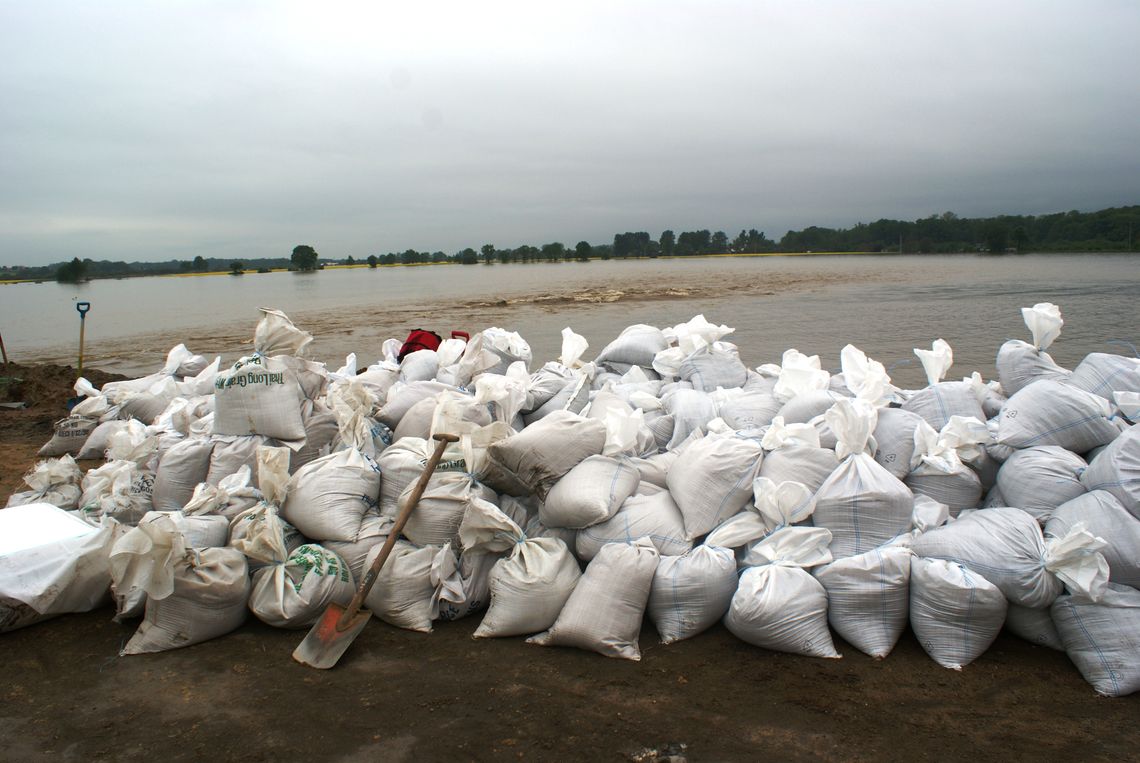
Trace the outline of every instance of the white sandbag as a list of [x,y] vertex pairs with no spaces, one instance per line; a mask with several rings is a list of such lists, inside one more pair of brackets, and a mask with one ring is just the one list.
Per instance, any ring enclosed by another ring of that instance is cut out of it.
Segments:
[[804,567],[831,562],[827,547],[829,539],[826,531],[815,528],[788,527],[777,531],[752,547],[758,564],[745,570],[724,619],[725,626],[737,637],[751,644],[772,650],[817,657],[840,658],[833,645],[827,622],[827,595],[823,587]]
[[1089,466],[1081,476],[1081,481],[1088,491],[1105,490],[1114,495],[1133,516],[1140,518],[1140,423],[1130,427],[1090,462]]
[[812,572],[826,590],[828,603],[828,620],[832,628],[846,641],[864,653],[877,658],[887,657],[908,624],[910,566],[912,554],[907,548],[889,546],[842,559],[816,569]]
[[1025,448],[1041,445],[1056,445],[1076,453],[1083,453],[1098,446],[1108,444],[1120,434],[1120,430],[1111,419],[1112,408],[1105,399],[1058,381],[1041,380],[1029,385],[1010,397],[1003,408],[999,420],[997,442],[1016,448]]
[[1009,603],[1006,616],[1005,628],[1016,636],[1036,645],[1045,647],[1059,651],[1064,651],[1064,645],[1053,621],[1050,608],[1031,608]]
[[[467,393],[447,391],[437,396],[429,425],[427,436],[429,438],[438,433],[446,433],[459,436],[480,430],[493,423],[492,409],[486,403]],[[406,416],[402,424],[410,417]]]
[[509,552],[507,556],[496,561],[487,578],[490,597],[489,609],[473,635],[478,638],[524,635],[540,632],[552,626],[581,576],[578,564],[564,542],[556,538],[528,537],[511,518],[488,502],[476,500],[460,528],[460,538],[464,548],[487,552]]
[[251,471],[250,484],[254,487],[258,487],[257,455],[259,448],[276,446],[281,444],[270,438],[259,435],[242,436],[212,435],[211,439],[215,444],[210,456],[210,466],[205,481],[212,485],[219,485],[223,479],[239,472],[243,466],[247,466]]
[[[152,431],[160,432],[164,435],[177,435],[177,440],[171,440],[171,444],[175,441],[188,437],[208,437],[212,429],[213,407],[212,385],[210,385],[210,394],[191,397],[176,397],[156,419],[151,427]],[[160,458],[167,448],[160,446]],[[168,436],[163,438],[169,440]]]
[[777,416],[783,404],[770,392],[741,389],[737,394],[722,395],[716,398],[716,414],[727,422],[730,427],[737,430],[756,429],[766,426]]
[[475,381],[474,401],[484,406],[491,416],[492,420],[508,423],[512,422],[520,413],[527,401],[527,389],[530,379],[526,376],[524,366],[520,363],[511,364],[504,375],[492,374],[482,374]]
[[694,389],[706,392],[712,392],[719,388],[740,388],[747,379],[748,370],[740,360],[739,354],[734,346],[725,343],[717,342],[692,352],[680,363],[678,377],[693,384]]
[[129,597],[137,591],[149,598],[163,599],[173,594],[180,561],[193,549],[218,548],[226,544],[229,523],[225,518],[218,516],[185,516],[177,512],[148,512],[135,527],[128,530],[117,539],[109,554],[110,574],[117,597]]
[[[91,610],[105,603],[110,582],[109,551],[115,539],[115,524],[109,520],[95,527],[72,514],[49,504],[36,503],[11,507],[0,511],[0,631],[10,630],[52,615]],[[19,610],[23,610],[22,621],[13,622],[2,615],[7,607],[9,616],[21,616]]]
[[215,444],[211,439],[194,437],[183,440],[169,448],[162,456],[156,472],[153,496],[153,507],[159,511],[177,511],[183,509],[194,493],[195,488],[200,484],[207,481],[211,457]]
[[91,517],[111,517],[126,524],[134,524],[153,508],[152,501],[154,474],[127,460],[115,460],[89,471],[83,478],[81,486],[83,491],[79,501],[79,507],[84,514]]
[[111,434],[124,430],[128,425],[128,421],[115,419],[98,424],[91,432],[81,447],[75,455],[76,459],[85,460],[104,459],[110,443]]
[[815,509],[814,492],[801,483],[789,481],[778,484],[760,475],[753,482],[753,502],[742,512],[731,517],[716,528],[705,539],[706,545],[738,549],[753,541],[764,538],[780,529],[808,521]]
[[690,389],[678,389],[662,394],[661,403],[665,411],[673,420],[672,436],[667,444],[667,449],[675,449],[695,431],[702,430],[716,415],[716,406],[710,395],[704,392]]
[[651,484],[663,488],[667,487],[666,477],[668,470],[676,460],[678,454],[673,451],[667,451],[644,458],[633,458],[628,460],[639,472],[641,483]]
[[631,496],[611,519],[577,531],[575,546],[578,557],[587,561],[593,559],[603,546],[614,543],[630,543],[641,537],[649,537],[662,555],[683,555],[693,546],[691,539],[687,539],[682,514],[668,491],[664,491],[648,494],[643,493]]
[[365,560],[369,552],[375,547],[385,542],[394,523],[391,517],[370,513],[365,516],[356,538],[351,541],[325,541],[322,545],[342,558],[352,573],[354,580],[361,581],[366,573]]
[[983,497],[983,488],[980,479],[974,471],[964,465],[959,464],[958,468],[948,472],[942,472],[928,467],[915,470],[904,479],[904,484],[916,495],[924,495],[947,505],[950,509],[951,516],[957,517],[962,511],[979,507]]
[[832,532],[831,552],[836,559],[865,553],[910,530],[915,497],[905,485],[876,462],[864,451],[875,425],[875,411],[866,402],[841,400],[825,415],[839,439],[837,454],[843,456],[843,460],[816,492],[816,507],[812,522],[817,526],[826,528]]
[[[1046,541],[1036,520],[1026,512],[1016,508],[1002,507],[972,512],[947,525],[922,534],[913,540],[911,547],[917,556],[946,559],[964,565],[997,586],[1009,601],[1023,606],[1040,608],[1049,606],[1067,583],[1073,591],[1080,586],[1087,595],[1097,596],[1107,581],[1107,563],[1096,552],[1104,544],[1089,535],[1081,547],[1072,547],[1080,533]],[[1084,571],[1085,561],[1093,566],[1089,572]]]
[[951,346],[943,339],[939,338],[933,342],[931,350],[914,349],[914,354],[919,358],[930,386],[938,384],[946,375],[953,363],[953,354]]
[[639,471],[627,460],[620,460],[600,455],[588,457],[575,466],[555,483],[540,506],[539,516],[544,526],[578,529],[605,521],[612,517],[626,500],[637,491],[640,480]]
[[[398,502],[400,495],[420,478],[429,459],[435,448],[435,442],[418,438],[405,438],[395,442],[376,458],[381,474],[379,507],[382,514],[394,517],[398,512]],[[442,457],[435,469],[436,472],[467,472],[469,469],[460,443],[450,443],[445,449]]]
[[192,516],[186,515],[181,512],[171,512],[170,514],[184,537],[189,548],[202,548],[221,547],[227,545],[230,521],[223,516],[202,515]]
[[[432,632],[431,608],[435,587],[431,579],[432,561],[441,549],[429,546],[421,548],[402,540],[397,540],[373,587],[365,599],[365,608],[389,624],[414,631]],[[383,546],[377,545],[369,553],[365,561],[365,568],[369,568]]]
[[915,498],[910,489],[864,452],[847,457],[815,493],[814,525],[832,530],[831,553],[838,559],[868,552],[909,530]]
[[1047,349],[1059,336],[1064,323],[1060,309],[1057,305],[1046,302],[1042,302],[1028,308],[1021,308],[1021,313],[1024,321],[1032,336],[1034,347],[1041,350]]
[[381,477],[378,464],[353,448],[331,454],[307,464],[296,472],[290,479],[288,496],[282,508],[282,515],[307,537],[320,541],[329,540],[347,541],[357,537],[364,515],[378,506]]
[[793,348],[785,351],[782,356],[781,364],[774,369],[779,376],[773,390],[776,397],[786,402],[799,395],[815,391],[828,390],[830,381],[830,372],[821,369],[820,356],[806,356]]
[[845,399],[844,395],[828,390],[812,390],[798,395],[783,405],[777,415],[788,425],[807,423],[818,416],[822,415],[834,405],[839,399]]
[[567,528],[549,528],[541,523],[536,510],[534,514],[529,516],[526,520],[523,529],[528,538],[549,538],[561,540],[568,548],[575,551],[577,538],[579,531]]
[[[1113,393],[1112,400],[1125,422],[1131,424],[1140,423],[1140,392],[1130,392],[1118,391]],[[1089,453],[1095,453],[1095,449]]]
[[157,419],[178,396],[178,390],[177,383],[171,378],[167,378],[162,384],[156,385],[146,392],[134,392],[124,395],[120,402],[119,419],[133,419],[148,425],[154,423]]
[[407,354],[400,363],[400,381],[408,382],[434,380],[440,367],[437,353],[433,350],[425,349]]
[[302,441],[306,435],[301,415],[301,405],[304,395],[294,372],[282,358],[255,354],[241,359],[228,369],[218,374],[215,380],[215,403],[214,434],[243,436],[257,434],[285,441]]
[[305,544],[294,550],[282,564],[269,565],[258,570],[253,574],[249,602],[249,608],[258,619],[273,627],[297,629],[306,628],[315,623],[330,604],[335,603],[346,607],[356,591],[354,579],[345,562],[336,554],[316,544]]
[[877,447],[874,457],[875,461],[900,480],[905,478],[910,473],[915,444],[914,435],[920,423],[926,421],[916,413],[899,408],[883,408],[878,411],[877,421],[873,434]]
[[1031,514],[1043,525],[1047,522],[1056,508],[1062,504],[1087,492],[1080,478],[1088,465],[1080,456],[1057,446],[1036,446],[1017,451],[1004,462],[998,472],[996,483],[1008,505],[1019,508]]
[[38,451],[37,455],[43,457],[54,457],[69,454],[74,455],[79,453],[87,439],[99,424],[100,419],[74,414],[55,423],[53,437]]
[[125,655],[157,652],[193,645],[228,633],[240,626],[246,617],[250,586],[244,554],[232,548],[208,548],[200,550],[191,550],[174,563],[173,592],[163,599],[148,595],[144,620],[120,654]]
[[188,515],[216,513],[231,519],[242,512],[256,505],[261,499],[262,493],[251,485],[251,471],[249,466],[243,465],[237,472],[224,478],[216,485],[212,485],[207,482],[201,483],[195,487],[194,492],[181,511]]
[[398,380],[399,372],[399,365],[393,360],[391,361],[383,360],[368,367],[354,377],[355,381],[369,388],[377,397],[381,401],[385,401],[389,391]]
[[753,482],[758,475],[763,457],[763,449],[758,441],[733,435],[709,435],[692,441],[678,457],[666,475],[667,486],[684,519],[686,538],[692,540],[710,531],[721,522],[741,510],[751,498]]
[[1006,396],[1011,397],[1033,382],[1044,380],[1064,381],[1070,377],[1072,372],[1058,365],[1048,353],[1020,340],[1008,340],[999,349],[996,361],[999,382]]
[[658,452],[666,450],[673,439],[676,432],[675,419],[672,414],[666,414],[659,410],[644,413],[644,421],[645,425],[652,435]]
[[1131,358],[1119,355],[1104,353],[1089,353],[1074,370],[1067,383],[1111,401],[1115,392],[1140,392],[1140,358]]
[[604,423],[567,411],[556,411],[518,433],[491,445],[488,452],[490,460],[512,473],[542,499],[557,480],[590,455],[600,454],[605,446],[606,430]]
[[645,413],[625,401],[613,388],[612,383],[608,383],[595,393],[589,405],[582,413],[589,418],[601,420],[606,426],[607,436],[602,455],[614,457],[657,453],[658,445],[653,433],[645,424]]
[[638,638],[654,575],[660,556],[653,543],[648,538],[641,538],[631,543],[609,544],[591,561],[550,629],[528,639],[528,643],[552,646],[571,646],[595,651],[606,656],[640,660]]
[[941,382],[920,390],[903,402],[902,409],[919,415],[934,429],[940,431],[953,416],[972,417],[984,421],[986,416],[971,386],[964,382]]
[[117,408],[97,389],[85,377],[79,377],[74,384],[73,388],[79,400],[71,410],[71,414],[100,420],[114,418]]
[[877,407],[886,405],[897,397],[896,389],[891,383],[890,377],[882,363],[868,358],[864,352],[849,343],[841,351],[842,374],[838,377],[833,378],[831,382],[842,381],[845,389],[858,398],[866,401]]
[[282,354],[291,355],[300,355],[312,340],[311,335],[295,326],[284,312],[270,308],[258,308],[261,316],[255,330],[253,343],[257,352],[268,355]]
[[948,507],[924,495],[916,495],[914,503],[914,509],[912,513],[911,528],[906,532],[889,541],[885,546],[890,547],[898,546],[909,549],[916,537],[932,529],[946,524],[951,520]]
[[790,445],[766,453],[760,467],[759,476],[767,478],[776,483],[791,481],[802,483],[810,488],[813,492],[819,489],[839,464],[834,451],[828,448]]
[[472,366],[471,379],[475,378],[482,373],[503,374],[510,365],[516,362],[521,362],[529,369],[533,354],[530,346],[520,334],[497,327],[489,327],[472,337],[465,349],[461,364],[468,362],[472,350],[481,350],[483,357],[494,359],[492,363],[482,362]]
[[[956,449],[944,438],[924,421],[915,430],[915,445],[911,463],[912,469],[903,482],[916,494],[925,495],[948,506],[951,516],[957,517],[963,510],[977,508],[982,498],[983,491],[980,479],[970,468],[963,464]],[[955,416],[954,421],[962,420]]]
[[[496,493],[467,474],[454,472],[438,472],[431,475],[417,506],[409,517],[402,534],[417,546],[442,546],[448,543],[457,543],[459,527],[468,508],[475,499],[493,502],[498,499]],[[399,511],[403,510],[414,491],[416,483],[412,483],[402,493],[397,503]]]
[[549,362],[527,379],[525,387],[525,398],[519,410],[525,414],[530,414],[545,408],[543,415],[557,409],[564,408],[579,396],[585,390],[585,386],[580,384],[581,376],[559,362]]
[[1099,694],[1112,697],[1126,696],[1140,690],[1140,641],[1136,638],[1140,630],[1140,590],[1111,583],[1102,599],[1094,604],[1081,596],[1067,595],[1060,596],[1051,608],[1052,616],[1066,652],[1086,680]]
[[702,315],[697,315],[685,323],[666,328],[662,332],[670,346],[656,354],[653,361],[653,368],[665,378],[677,378],[680,374],[680,366],[687,357],[708,346],[725,346],[718,341],[735,330],[723,324],[718,325],[710,322]]
[[109,437],[106,457],[108,461],[119,460],[128,460],[133,462],[142,470],[153,473],[157,466],[159,447],[164,435],[137,421],[127,421],[127,426],[122,430],[114,433]]
[[661,330],[655,327],[643,324],[636,324],[627,327],[597,355],[595,362],[599,364],[615,363],[633,366],[651,367],[657,353],[667,348],[668,342]]
[[1105,539],[1107,545],[1100,550],[1109,566],[1109,578],[1111,582],[1140,589],[1140,519],[1131,515],[1112,494],[1102,490],[1095,490],[1067,501],[1054,510],[1044,529],[1046,539],[1066,537],[1080,522],[1094,536]]
[[715,625],[727,611],[737,587],[736,566],[735,557],[730,549],[701,545],[680,556],[661,556],[655,571],[647,607],[649,615],[661,637],[661,642],[666,644],[692,637]]
[[397,441],[406,437],[413,437],[423,439],[430,439],[432,422],[439,399],[439,395],[424,398],[413,404],[402,417],[392,432],[393,441]]
[[80,486],[83,474],[73,458],[69,454],[55,459],[49,459],[39,462],[24,476],[23,481],[31,490],[14,493],[9,497],[5,506],[9,507],[36,503],[47,503],[65,510],[76,509],[82,493]]
[[[555,412],[581,413],[589,402],[589,377],[583,374],[571,373],[558,390],[542,404],[537,407],[524,407],[522,413],[522,422],[527,427]],[[534,391],[536,387],[530,387],[527,391]]]
[[431,601],[431,615],[433,620],[454,621],[481,611],[487,607],[489,600],[489,574],[500,555],[481,549],[464,549],[460,552],[456,551],[449,541],[433,559],[431,574],[434,591]]
[[455,391],[456,387],[436,381],[418,381],[405,383],[401,382],[394,385],[389,389],[385,403],[376,415],[377,420],[394,430],[398,425],[403,416],[416,404],[425,399],[434,397],[443,391]]
[[263,502],[240,513],[231,520],[227,545],[240,551],[246,556],[249,569],[255,571],[267,566],[284,564],[291,553],[305,543],[303,536],[290,524],[281,517],[277,507]]
[[305,442],[300,448],[292,452],[290,460],[290,472],[294,472],[306,464],[331,452],[331,446],[339,433],[338,423],[331,409],[317,402],[307,400],[301,405],[302,420],[305,431]]
[[964,377],[962,381],[969,385],[982,407],[986,420],[991,419],[998,415],[1008,396],[1002,392],[1000,382],[996,381],[985,382],[979,373],[975,371],[968,377]]
[[1000,632],[1006,616],[1007,602],[999,589],[983,577],[959,564],[940,559],[919,558],[912,559],[910,589],[910,623],[917,639],[929,656],[944,667],[958,670],[978,658],[992,643]]

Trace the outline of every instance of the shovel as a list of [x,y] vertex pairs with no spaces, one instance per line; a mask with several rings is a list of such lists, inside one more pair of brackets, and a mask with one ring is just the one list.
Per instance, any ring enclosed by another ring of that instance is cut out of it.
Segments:
[[449,443],[458,441],[458,436],[447,434],[437,434],[433,436],[437,443],[435,450],[431,456],[408,501],[400,512],[383,547],[371,565],[364,579],[347,608],[335,603],[330,604],[305,638],[293,652],[293,659],[305,665],[320,669],[332,668],[362,630],[371,616],[371,612],[361,608],[364,600],[372,588],[399,535],[420,499],[430,478]]

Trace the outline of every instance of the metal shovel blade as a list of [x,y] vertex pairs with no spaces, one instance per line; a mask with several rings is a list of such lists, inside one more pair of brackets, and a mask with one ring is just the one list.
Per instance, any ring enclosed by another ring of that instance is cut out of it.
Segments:
[[300,663],[318,669],[328,669],[333,667],[363,629],[372,615],[369,610],[359,609],[354,617],[345,625],[339,625],[346,608],[340,604],[332,603],[325,611],[293,653],[293,658]]

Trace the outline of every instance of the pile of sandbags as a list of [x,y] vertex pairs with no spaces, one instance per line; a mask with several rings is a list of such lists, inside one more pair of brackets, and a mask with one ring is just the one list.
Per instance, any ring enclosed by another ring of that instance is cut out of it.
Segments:
[[574,646],[635,660],[646,613],[666,644],[695,636],[719,622],[748,644],[802,655],[840,657],[833,633],[872,657],[886,658],[908,625],[935,662],[959,670],[983,654],[1002,628],[1066,651],[1097,691],[1118,696],[1140,689],[1140,647],[1135,640],[1140,550],[1140,360],[1093,352],[1071,373],[1045,353],[1063,326],[1058,307],[1044,303],[1022,311],[1033,342],[1009,341],[997,352],[998,382],[976,374],[948,381],[953,351],[942,339],[916,352],[929,382],[917,391],[895,387],[883,365],[848,344],[833,375],[819,358],[789,348],[776,362],[747,367],[729,329],[698,316],[674,327],[630,326],[587,362],[588,341],[566,328],[561,356],[532,372],[529,343],[498,327],[399,357],[399,341],[385,341],[379,361],[358,372],[355,355],[334,371],[300,357],[311,338],[277,311],[265,310],[254,336],[255,352],[223,370],[180,349],[151,377],[80,392],[86,397],[44,452],[93,454],[108,461],[84,473],[67,457],[37,465],[13,504],[48,500],[117,539],[100,547],[120,617],[145,616],[126,653],[192,644],[238,627],[248,611],[273,627],[305,628],[332,602],[345,603],[386,539],[429,459],[437,432],[461,437],[448,446],[364,605],[397,627],[428,632],[440,621],[479,616],[476,637],[528,636],[533,644]]

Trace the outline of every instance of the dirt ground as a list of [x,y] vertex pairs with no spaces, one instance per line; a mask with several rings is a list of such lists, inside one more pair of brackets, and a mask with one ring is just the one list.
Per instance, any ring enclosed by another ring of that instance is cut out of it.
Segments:
[[[909,631],[886,660],[875,661],[837,639],[841,660],[813,659],[771,652],[740,642],[721,626],[688,641],[661,647],[651,624],[643,627],[641,662],[610,659],[585,651],[529,645],[521,638],[472,640],[478,617],[439,625],[433,634],[407,632],[373,619],[332,671],[302,667],[289,657],[305,633],[272,629],[252,619],[224,638],[157,655],[117,656],[137,625],[113,623],[110,608],[55,619],[0,636],[0,729],[4,760],[476,760],[756,761],[937,760],[1130,760],[1140,748],[1140,695],[1111,700],[1096,695],[1064,654],[1003,634],[981,658],[958,673],[940,667],[927,656]],[[14,367],[5,375],[24,377],[22,387],[0,388],[0,400],[23,399],[33,404],[26,410],[0,409],[0,504],[17,488],[63,408],[74,371],[61,367]],[[114,377],[92,374],[96,386]]]

